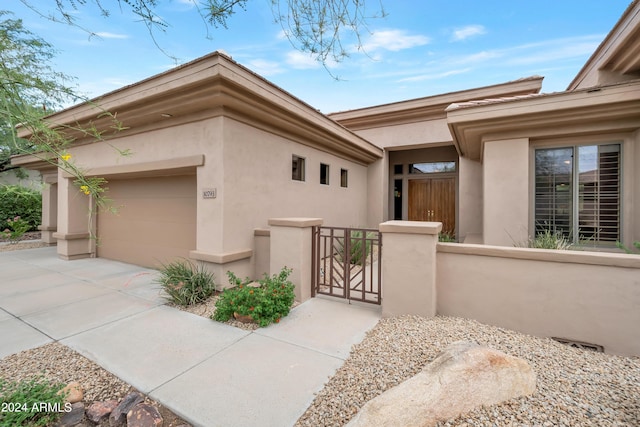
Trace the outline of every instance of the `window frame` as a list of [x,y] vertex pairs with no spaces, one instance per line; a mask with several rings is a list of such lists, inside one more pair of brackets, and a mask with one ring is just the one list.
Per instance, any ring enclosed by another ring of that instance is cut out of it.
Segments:
[[344,168],[341,168],[340,171],[340,187],[343,188],[348,188],[348,169]]
[[330,185],[330,165],[327,163],[320,162],[319,176],[321,185]]
[[[293,181],[304,182],[306,181],[306,158],[292,153],[292,173],[291,178]],[[296,161],[298,161],[297,171],[296,169]]]
[[[540,150],[554,150],[571,149],[570,191],[569,234],[570,241],[576,245],[583,245],[607,248],[615,247],[615,240],[597,240],[593,238],[580,239],[580,208],[585,202],[580,198],[585,196],[581,190],[580,169],[581,165],[580,152],[581,148],[616,145],[618,154],[617,163],[617,241],[623,241],[625,234],[624,216],[625,208],[624,204],[626,190],[624,185],[625,169],[626,160],[624,155],[626,138],[617,136],[610,138],[573,138],[562,140],[539,142],[531,145],[530,166],[531,164],[530,225],[534,235],[537,231],[536,216],[537,189],[536,176],[536,153]],[[598,156],[606,151],[596,150]],[[598,157],[596,161],[600,162],[602,158]],[[598,168],[593,170],[601,170],[599,162]],[[599,221],[597,227],[601,228]]]

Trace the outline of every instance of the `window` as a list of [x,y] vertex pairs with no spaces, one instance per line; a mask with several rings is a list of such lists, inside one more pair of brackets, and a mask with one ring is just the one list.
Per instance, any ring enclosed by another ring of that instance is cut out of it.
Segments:
[[320,166],[320,183],[322,184],[329,185],[329,165],[321,163]]
[[435,173],[452,172],[456,171],[456,161],[449,161],[445,162],[437,162],[421,163],[409,164],[409,173],[412,174]]
[[548,230],[561,233],[572,241],[614,242],[620,239],[620,144],[603,144],[597,145],[544,149],[535,149],[535,226],[536,234]]
[[292,157],[292,179],[299,181],[305,181],[305,158],[294,155]]
[[395,175],[399,175],[403,174],[403,164],[397,164],[393,166],[394,173]]
[[341,183],[340,181],[340,186],[345,188],[348,187],[348,170],[344,169],[341,169],[340,173]]
[[403,201],[402,197],[403,179],[394,179],[394,195],[393,193],[394,200],[394,205],[393,209],[394,215],[394,220],[402,220],[402,209]]

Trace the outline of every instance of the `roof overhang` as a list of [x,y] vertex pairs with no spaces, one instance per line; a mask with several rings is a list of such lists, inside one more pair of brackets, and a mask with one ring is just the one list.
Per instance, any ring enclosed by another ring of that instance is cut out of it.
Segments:
[[601,80],[597,77],[592,77],[598,73],[608,73],[615,74],[617,80],[631,80],[640,76],[640,0],[633,0],[612,29],[591,56],[569,85],[567,90],[574,90],[589,86],[593,86],[592,82]]
[[328,114],[330,118],[353,130],[367,129],[437,119],[446,117],[445,109],[452,103],[495,97],[526,95],[540,92],[543,78],[538,75],[509,82],[461,91],[370,107]]
[[475,160],[482,160],[484,141],[518,138],[543,138],[634,131],[640,128],[640,80],[617,85],[588,90],[555,93],[526,98],[499,101],[462,107],[452,106],[447,110],[447,122],[456,147],[460,155]]
[[[215,52],[184,65],[49,116],[44,119],[50,127],[58,128],[74,140],[74,144],[95,142],[95,138],[73,129],[80,127],[92,126],[102,133],[103,138],[120,137],[217,116],[229,116],[269,131],[281,134],[296,141],[363,164],[368,164],[382,157],[382,150],[329,118],[310,106],[220,53]],[[114,131],[112,114],[126,129]],[[19,136],[28,138],[30,134],[23,129]]]

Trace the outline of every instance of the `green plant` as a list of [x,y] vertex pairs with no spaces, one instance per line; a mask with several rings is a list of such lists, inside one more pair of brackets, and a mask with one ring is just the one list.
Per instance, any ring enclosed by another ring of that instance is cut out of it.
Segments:
[[[371,252],[372,246],[372,239],[376,237],[374,232],[367,232],[364,239],[362,230],[352,230],[348,233],[350,238],[349,245],[349,263],[355,265],[361,265],[365,264],[368,257]],[[344,238],[342,242],[337,239],[336,250],[338,254],[343,261],[346,261]]]
[[28,231],[36,228],[41,222],[41,210],[42,200],[39,192],[29,188],[15,185],[0,185],[0,231],[10,227],[6,220],[9,218],[15,218],[17,215],[29,225]]
[[215,289],[214,277],[212,273],[208,272],[202,264],[196,265],[187,260],[179,260],[167,264],[163,264],[160,270],[160,275],[155,282],[160,284],[166,294],[166,299],[178,305],[185,306],[199,303],[204,301],[214,293]]
[[530,238],[524,242],[519,244],[515,244],[516,247],[522,247],[544,249],[569,250],[573,248],[573,245],[570,240],[559,231],[552,231],[548,229],[538,233],[534,238]]
[[455,235],[454,233],[445,231],[443,231],[438,234],[438,241],[441,242],[456,242]]
[[11,382],[0,378],[0,405],[2,409],[0,413],[0,426],[45,426],[54,425],[62,413],[71,409],[70,404],[64,402],[66,396],[59,392],[64,388],[64,384],[56,383],[40,377],[16,382]]
[[3,231],[4,237],[12,243],[17,243],[24,234],[24,233],[30,229],[30,225],[24,220],[20,216],[16,216],[12,219],[10,218],[6,220],[8,226],[14,230],[7,228]]
[[264,327],[274,322],[278,323],[282,317],[287,316],[294,301],[294,285],[287,279],[292,270],[284,267],[280,272],[270,277],[265,274],[263,279],[258,281],[259,286],[249,286],[251,280],[247,279],[243,281],[236,277],[231,271],[227,272],[232,288],[225,289],[216,303],[216,309],[211,318],[217,321],[224,322],[230,319],[235,313],[245,316],[250,316],[259,326]]
[[[636,252],[624,245],[621,242],[617,241],[616,242],[616,247],[623,250],[628,254],[635,254]],[[634,247],[639,251],[640,251],[640,241],[634,241],[633,244]]]

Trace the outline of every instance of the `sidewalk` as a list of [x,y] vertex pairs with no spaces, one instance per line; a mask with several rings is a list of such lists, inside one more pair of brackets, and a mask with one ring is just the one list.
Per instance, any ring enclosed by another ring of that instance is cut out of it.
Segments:
[[57,340],[79,352],[167,407],[181,417],[197,426],[291,426],[310,404],[318,391],[348,356],[351,346],[361,340],[380,318],[380,308],[351,305],[338,301],[315,298],[297,307],[278,324],[251,332],[239,329],[162,305],[158,286],[153,284],[154,270],[102,259],[63,261],[57,258],[54,247],[0,253],[0,357]]

